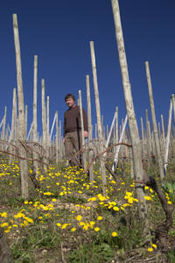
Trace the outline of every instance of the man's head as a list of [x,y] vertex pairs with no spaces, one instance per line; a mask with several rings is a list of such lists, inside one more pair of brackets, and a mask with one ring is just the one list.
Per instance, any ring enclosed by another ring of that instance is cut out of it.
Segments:
[[65,101],[68,107],[71,108],[75,106],[75,98],[73,94],[70,93],[65,96]]

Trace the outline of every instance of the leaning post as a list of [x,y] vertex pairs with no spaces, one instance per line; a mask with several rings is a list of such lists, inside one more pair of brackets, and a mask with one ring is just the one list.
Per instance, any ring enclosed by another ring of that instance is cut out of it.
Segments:
[[117,43],[119,56],[123,87],[125,100],[128,119],[131,138],[133,157],[134,167],[134,171],[136,183],[136,191],[139,202],[138,201],[139,215],[144,221],[145,225],[145,233],[148,234],[149,232],[149,224],[147,212],[147,208],[146,201],[144,197],[145,195],[143,189],[143,185],[138,182],[143,182],[144,178],[144,174],[141,156],[141,149],[140,140],[139,136],[137,123],[135,115],[134,107],[133,102],[129,77],[127,61],[125,50],[121,21],[118,0],[111,0],[113,12],[115,29]]
[[160,177],[162,181],[164,177],[163,164],[162,158],[161,156],[159,140],[158,135],[157,126],[155,110],[153,95],[152,88],[151,78],[149,66],[149,62],[147,60],[145,63],[146,70],[146,74],[148,87],[150,103],[152,118],[153,129],[154,135],[155,145],[156,149],[156,153],[158,161],[160,176]]
[[[99,142],[99,152],[103,152],[104,149],[103,144],[103,139],[102,124],[101,119],[100,104],[98,86],[97,75],[96,64],[95,51],[94,46],[94,42],[92,41],[90,41],[91,60],[92,66],[93,79],[95,98],[96,111],[97,121],[98,136]],[[102,177],[103,190],[103,194],[107,195],[106,194],[106,190],[105,188],[106,182],[105,165],[103,158],[102,160],[103,156],[100,160],[101,171]]]

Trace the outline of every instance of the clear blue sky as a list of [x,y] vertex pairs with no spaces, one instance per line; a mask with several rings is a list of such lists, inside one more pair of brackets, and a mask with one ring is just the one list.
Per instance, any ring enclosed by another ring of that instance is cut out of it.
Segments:
[[[111,0],[67,0],[56,0],[44,1],[36,0],[24,1],[3,0],[0,4],[0,32],[1,36],[0,47],[0,83],[1,87],[0,106],[0,119],[2,119],[5,105],[7,105],[7,120],[11,122],[12,99],[13,89],[16,85],[16,68],[12,20],[12,14],[17,12],[19,29],[21,49],[24,93],[24,99],[29,109],[29,125],[32,120],[33,78],[33,58],[36,53],[39,59],[38,90],[38,123],[41,131],[41,78],[45,78],[46,88],[46,95],[50,95],[50,118],[52,122],[56,109],[59,113],[59,119],[63,120],[63,115],[66,108],[64,97],[67,93],[71,92],[78,96],[78,89],[82,90],[84,106],[86,110],[86,93],[85,76],[89,73],[91,80],[91,91],[93,123],[96,123],[90,52],[89,41],[93,40],[95,45],[101,112],[104,116],[104,124],[110,124],[114,113],[115,107],[119,106],[119,120],[123,119],[126,114],[115,34],[111,4]],[[150,117],[150,112],[144,62],[148,59],[150,65],[157,119],[159,122],[161,112],[166,120],[168,116],[169,102],[171,94],[175,92],[175,1],[132,0],[119,0],[120,8],[131,83],[136,115],[140,126],[140,117],[145,115],[145,109],[148,108]]]

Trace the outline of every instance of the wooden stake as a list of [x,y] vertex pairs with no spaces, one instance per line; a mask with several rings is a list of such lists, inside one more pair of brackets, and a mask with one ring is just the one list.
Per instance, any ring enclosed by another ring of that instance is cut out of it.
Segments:
[[[19,36],[17,19],[17,15],[13,13],[13,24],[14,40],[15,44],[16,62],[17,78],[18,98],[18,108],[19,112],[18,116],[19,120],[18,125],[18,137],[20,141],[23,141],[25,137],[25,128],[24,109],[24,105],[23,86],[22,77],[21,62],[20,47]],[[20,160],[21,183],[21,186],[22,198],[26,199],[29,197],[28,186],[28,174],[27,161],[25,160]],[[25,158],[26,158],[26,153],[25,149],[22,145],[20,148],[20,155]]]
[[[82,141],[81,146],[81,148],[84,147],[85,143],[84,134],[84,125],[83,116],[82,101],[81,90],[79,90],[79,101],[80,113],[81,129],[81,143]],[[82,164],[84,169],[86,169],[86,161],[85,154],[83,151],[82,156]]]
[[[43,147],[45,150],[46,152],[47,150],[47,134],[46,119],[46,114],[45,99],[45,80],[43,79],[41,80],[42,92],[42,99],[41,97],[42,101],[42,139]],[[44,168],[46,168],[46,165],[44,165]]]
[[145,62],[146,72],[147,80],[149,95],[151,111],[152,116],[152,120],[154,136],[156,152],[157,157],[159,166],[159,168],[160,175],[161,181],[164,177],[163,164],[161,155],[160,150],[159,140],[158,135],[157,126],[155,110],[154,101],[153,97],[152,86],[150,72],[149,65],[148,61]]
[[25,140],[27,137],[27,128],[28,114],[28,107],[29,106],[25,105]]
[[59,138],[58,121],[58,112],[57,110],[55,114],[56,118],[56,164],[58,164],[58,153],[60,149],[59,148],[59,140],[58,142]]
[[[119,7],[118,0],[111,0],[113,12],[115,29],[117,43],[119,56],[120,66],[121,70],[122,80],[123,87],[125,100],[128,119],[131,138],[133,154],[134,169],[135,179],[138,183],[139,182],[144,180],[144,175],[141,157],[141,153],[140,140],[139,136],[137,123],[135,115],[134,107],[133,102],[129,77],[127,62],[125,51],[123,36],[121,21],[120,16],[120,12]],[[143,186],[141,184],[137,183],[136,184],[136,191],[139,202],[138,203],[139,213],[140,217],[144,219],[145,221],[145,226],[146,234],[148,233],[149,225],[147,213],[147,209],[146,202],[144,196]]]
[[[89,75],[86,75],[86,85],[87,101],[87,106],[88,124],[89,140],[89,146],[90,150],[93,146],[92,141],[92,126],[91,109],[91,103],[90,90]],[[93,166],[91,166],[89,170],[90,182],[91,183],[93,183],[94,178],[93,171]],[[91,149],[90,151],[89,152],[89,163],[91,162],[93,157],[93,153]]]
[[164,165],[164,169],[166,173],[166,169],[168,164],[167,165],[168,159],[168,154],[169,150],[170,138],[171,130],[172,114],[172,99],[171,97],[170,104],[169,113],[168,128],[166,140],[165,150]]
[[[92,65],[93,79],[94,88],[95,98],[96,109],[97,123],[98,132],[99,144],[99,151],[102,152],[103,152],[103,138],[101,121],[100,104],[99,96],[98,85],[97,76],[96,63],[94,46],[94,42],[90,40],[91,61]],[[100,163],[102,176],[103,192],[103,194],[106,194],[106,188],[105,190],[106,181],[105,168],[105,164],[103,159],[100,159]]]

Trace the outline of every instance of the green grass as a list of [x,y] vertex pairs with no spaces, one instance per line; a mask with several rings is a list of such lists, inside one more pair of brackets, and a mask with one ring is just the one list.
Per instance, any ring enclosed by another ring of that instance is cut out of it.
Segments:
[[[144,222],[140,221],[138,215],[137,202],[135,194],[134,182],[130,177],[130,165],[128,162],[120,163],[116,171],[118,179],[116,183],[107,173],[107,197],[102,196],[101,178],[97,164],[94,170],[94,183],[90,186],[88,177],[80,170],[65,167],[62,162],[60,166],[52,165],[47,171],[39,173],[40,190],[36,190],[29,178],[29,183],[30,197],[27,203],[20,196],[20,180],[18,163],[9,165],[7,160],[1,158],[0,171],[0,214],[1,224],[9,223],[3,227],[6,232],[15,262],[58,262],[66,261],[67,262],[83,262],[98,263],[117,261],[121,262],[134,253],[143,258],[152,254],[147,250],[150,245],[146,242],[143,229],[144,227]],[[152,201],[147,201],[151,233],[154,233],[157,226],[166,218],[156,194],[150,189],[145,187],[145,194],[151,197]],[[163,190],[174,206],[174,196],[171,195],[174,188],[173,174],[175,170],[175,166],[172,162],[168,169],[168,174],[164,181]],[[159,180],[156,164],[148,168],[149,175],[152,174]],[[175,239],[175,221],[174,226],[169,232],[170,237]],[[173,260],[174,255],[174,251],[172,250],[166,255]],[[154,247],[153,252],[159,251]],[[155,243],[154,235],[151,237]]]

